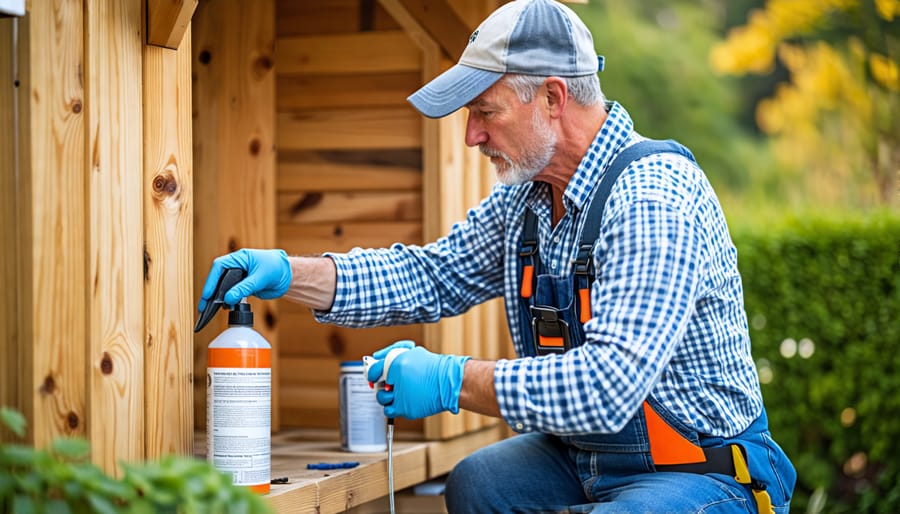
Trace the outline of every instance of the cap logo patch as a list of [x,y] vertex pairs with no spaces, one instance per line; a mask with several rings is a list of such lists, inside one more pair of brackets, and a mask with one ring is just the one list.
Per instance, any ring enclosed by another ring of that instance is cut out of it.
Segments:
[[476,39],[479,32],[478,30],[475,30],[471,35],[468,40],[469,44],[473,43]]

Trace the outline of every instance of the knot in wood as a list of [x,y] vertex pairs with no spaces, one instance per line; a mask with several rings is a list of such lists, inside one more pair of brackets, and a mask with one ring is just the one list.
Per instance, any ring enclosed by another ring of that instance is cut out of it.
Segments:
[[48,374],[45,378],[42,385],[39,389],[40,393],[45,395],[52,394],[55,390],[55,381],[52,374]]
[[74,430],[77,429],[80,421],[79,417],[74,411],[70,411],[67,415],[67,423],[70,429]]
[[178,180],[168,171],[163,171],[155,176],[153,182],[153,189],[155,194],[160,195],[170,195],[175,194],[178,190]]
[[104,352],[103,356],[100,363],[100,368],[102,373],[108,375],[112,373],[113,369],[113,363],[111,357],[108,352]]

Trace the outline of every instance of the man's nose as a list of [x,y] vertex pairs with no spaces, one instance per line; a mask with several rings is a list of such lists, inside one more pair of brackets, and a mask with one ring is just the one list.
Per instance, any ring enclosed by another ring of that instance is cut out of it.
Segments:
[[477,118],[469,114],[467,121],[466,129],[465,144],[470,147],[473,147],[487,142],[488,138],[487,134],[483,128],[483,124],[478,121]]

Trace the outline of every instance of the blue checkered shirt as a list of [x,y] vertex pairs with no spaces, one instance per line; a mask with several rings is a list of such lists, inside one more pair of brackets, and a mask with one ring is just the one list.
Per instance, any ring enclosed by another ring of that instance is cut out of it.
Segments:
[[518,322],[520,278],[517,274],[517,259],[526,205],[538,215],[540,256],[547,273],[571,275],[587,202],[609,163],[625,148],[643,138],[634,131],[631,117],[618,103],[610,103],[608,116],[564,191],[565,215],[552,227],[550,186],[539,181],[517,186],[495,185],[490,194],[444,237],[424,246],[395,244],[387,249],[354,249],[345,254],[330,254],[337,267],[337,290],[331,311],[315,313],[318,320],[355,327],[430,322],[459,314],[485,301],[503,294],[512,337],[519,359],[497,361],[493,380],[502,417],[518,432],[539,431],[561,435],[616,432],[634,415],[646,397],[651,394],[676,417],[703,434],[728,437],[741,432],[762,410],[762,400],[750,346],[737,258],[718,199],[699,166],[679,155],[666,153],[639,159],[626,168],[615,184],[607,203],[593,260],[600,277],[591,287],[592,317],[584,326],[587,343],[561,355],[522,358],[524,340]]

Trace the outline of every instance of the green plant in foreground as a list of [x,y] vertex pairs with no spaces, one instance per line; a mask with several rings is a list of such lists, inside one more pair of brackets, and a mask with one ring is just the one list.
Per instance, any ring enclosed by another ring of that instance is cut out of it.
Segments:
[[[89,460],[90,449],[86,440],[70,438],[54,440],[48,449],[39,450],[24,445],[0,443],[0,513],[28,514],[32,513],[63,514],[97,513],[104,514],[155,514],[160,513],[183,514],[252,514],[273,512],[264,499],[246,488],[234,485],[229,475],[220,472],[205,461],[188,457],[168,456],[156,461],[123,466],[124,473],[121,479],[111,478]],[[25,436],[26,421],[20,412],[6,407],[0,407],[0,423],[21,438]]]

